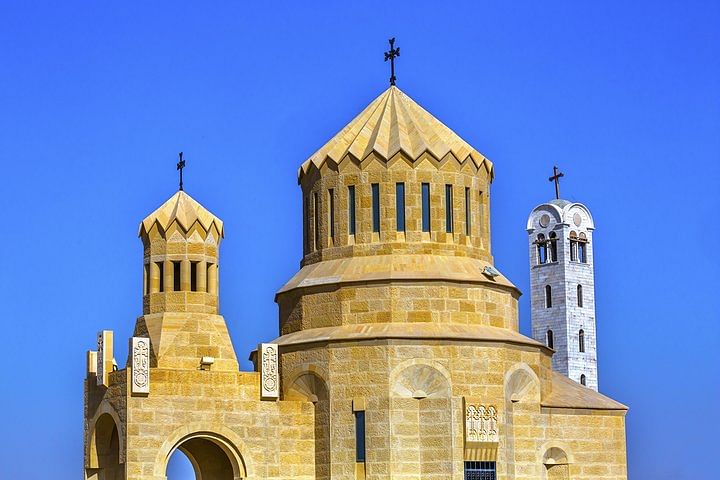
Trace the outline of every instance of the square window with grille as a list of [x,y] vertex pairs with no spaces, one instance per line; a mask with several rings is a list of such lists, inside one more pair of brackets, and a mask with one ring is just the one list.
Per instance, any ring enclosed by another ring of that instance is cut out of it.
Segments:
[[464,469],[465,474],[464,475],[465,480],[496,480],[496,462],[484,461],[466,461]]

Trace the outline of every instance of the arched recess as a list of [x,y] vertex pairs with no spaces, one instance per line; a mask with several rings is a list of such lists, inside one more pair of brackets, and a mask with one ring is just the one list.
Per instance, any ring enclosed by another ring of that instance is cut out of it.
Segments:
[[285,399],[292,400],[309,401],[313,403],[315,408],[314,417],[315,449],[315,478],[319,480],[330,479],[330,407],[329,394],[326,382],[316,371],[305,371],[293,375],[294,379],[285,393]]
[[87,455],[86,476],[87,480],[125,480],[125,467],[121,460],[120,452],[121,442],[116,420],[108,411],[98,414],[89,437]]
[[394,444],[391,453],[391,476],[395,468],[400,473],[418,478],[449,478],[453,470],[453,443],[452,426],[454,422],[452,411],[451,386],[449,373],[442,366],[420,360],[412,360],[400,365],[391,373],[390,392],[390,415],[391,429],[390,434]]
[[179,449],[187,456],[193,466],[197,480],[240,480],[248,477],[248,472],[245,460],[239,450],[247,451],[238,435],[228,428],[215,426],[209,427],[202,424],[194,424],[176,429],[161,446],[156,457],[154,475],[158,478],[165,478],[168,461],[175,450]]
[[569,480],[569,472],[571,461],[567,448],[558,444],[552,443],[544,446],[541,450],[543,453],[541,461],[543,466],[543,479],[550,480]]
[[506,419],[504,423],[506,443],[506,468],[510,479],[514,477],[517,462],[515,456],[515,443],[524,440],[533,440],[523,438],[516,434],[515,423],[528,425],[532,424],[532,416],[539,413],[540,393],[540,381],[536,373],[525,363],[517,363],[506,372],[504,380]]

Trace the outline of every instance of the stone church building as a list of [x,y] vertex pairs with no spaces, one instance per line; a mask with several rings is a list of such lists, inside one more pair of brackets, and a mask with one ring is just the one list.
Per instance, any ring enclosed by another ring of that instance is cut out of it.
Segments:
[[428,479],[626,479],[625,406],[597,392],[593,267],[592,216],[584,205],[556,199],[534,209],[528,221],[533,327],[533,339],[518,333],[518,289],[493,266],[490,225],[490,187],[495,171],[490,161],[393,85],[299,167],[303,207],[303,256],[299,270],[277,293],[279,335],[250,353],[255,371],[240,371],[225,319],[218,310],[220,247],[224,234],[223,221],[181,190],[141,222],[138,233],[143,245],[143,311],[136,321],[126,364],[118,366],[113,358],[113,332],[100,331],[97,349],[89,352],[85,386],[84,475],[87,480],[164,480],[169,458],[177,448],[186,454],[200,480],[277,479]]

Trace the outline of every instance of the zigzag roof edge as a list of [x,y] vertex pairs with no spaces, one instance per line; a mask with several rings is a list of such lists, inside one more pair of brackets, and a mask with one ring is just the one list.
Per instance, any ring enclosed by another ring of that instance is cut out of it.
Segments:
[[372,153],[377,153],[382,159],[391,158],[401,150],[414,162],[427,152],[438,158],[442,158],[450,151],[462,163],[470,156],[478,169],[484,165],[490,176],[491,182],[494,177],[494,168],[492,162],[435,117],[395,86],[391,86],[377,97],[352,120],[301,165],[298,171],[298,183],[314,165],[320,170],[330,159],[339,165],[348,155],[358,156],[353,152],[363,152],[363,160]]
[[[341,159],[336,160],[328,155],[320,164],[306,161],[298,170],[298,183],[313,167],[319,171],[329,160],[338,166],[348,158],[350,158],[360,163],[366,160],[370,155],[374,154],[378,156],[383,162],[387,163],[390,159],[385,158],[380,152],[373,150],[361,159],[356,158],[351,152],[347,152]],[[489,175],[491,182],[494,178],[494,163],[486,157],[480,154],[482,159],[479,162],[472,154],[468,154],[463,160],[457,157],[450,151],[460,164],[464,164],[469,157],[478,169],[485,167]],[[432,152],[425,150],[414,159],[408,153],[403,150],[396,151],[391,158],[399,153],[403,153],[407,158],[411,158],[413,164],[418,161],[427,153],[438,161],[445,157],[438,158]]]
[[173,222],[177,222],[186,232],[190,230],[195,223],[199,223],[208,232],[213,225],[218,229],[221,238],[224,237],[224,226],[223,221],[209,211],[193,198],[183,191],[178,191],[171,197],[142,221],[139,226],[138,236],[142,236],[143,232],[148,233],[154,224],[158,224],[163,230],[167,230],[171,226]]

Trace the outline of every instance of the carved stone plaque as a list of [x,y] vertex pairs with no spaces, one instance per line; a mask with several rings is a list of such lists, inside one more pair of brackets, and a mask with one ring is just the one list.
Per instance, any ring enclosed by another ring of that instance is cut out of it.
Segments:
[[131,342],[131,350],[132,354],[131,371],[132,377],[131,394],[148,394],[150,391],[150,370],[149,366],[150,360],[150,339],[143,337],[132,337]]
[[261,343],[258,348],[259,362],[260,367],[261,395],[261,399],[279,399],[279,394],[280,386],[278,362],[278,346],[275,344],[265,343]]
[[97,348],[97,367],[96,371],[97,381],[97,385],[109,386],[109,375],[113,370],[113,332],[109,330],[104,330],[98,333]]
[[498,415],[496,407],[490,405],[488,406],[480,404],[466,404],[466,443],[474,442],[495,443],[499,441]]

